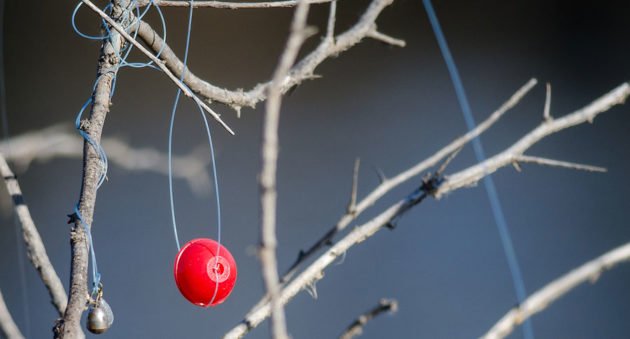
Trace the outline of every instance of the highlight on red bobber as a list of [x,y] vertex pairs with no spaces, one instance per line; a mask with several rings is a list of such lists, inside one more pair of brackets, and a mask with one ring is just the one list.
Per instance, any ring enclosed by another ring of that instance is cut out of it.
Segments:
[[205,238],[198,238],[190,241],[183,246],[176,256],[174,266],[174,275],[177,286],[182,295],[193,304],[204,307],[215,306],[224,302],[233,290],[237,277],[237,267],[234,258],[226,248],[214,240]]

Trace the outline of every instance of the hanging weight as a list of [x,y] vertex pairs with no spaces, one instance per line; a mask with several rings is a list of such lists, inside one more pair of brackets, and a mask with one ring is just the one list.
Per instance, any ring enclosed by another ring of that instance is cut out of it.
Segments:
[[90,305],[88,313],[86,326],[89,331],[95,334],[99,334],[103,333],[109,329],[113,323],[114,319],[113,313],[110,306],[103,298],[99,298],[95,303]]

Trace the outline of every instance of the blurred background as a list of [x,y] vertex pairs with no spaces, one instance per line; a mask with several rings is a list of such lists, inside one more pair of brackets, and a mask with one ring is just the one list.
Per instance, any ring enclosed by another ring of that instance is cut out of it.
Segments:
[[[281,118],[278,207],[279,267],[285,271],[299,253],[329,229],[344,212],[348,202],[354,158],[361,157],[359,199],[378,185],[377,168],[390,177],[415,164],[467,130],[421,1],[397,0],[376,20],[380,31],[408,42],[405,48],[391,47],[370,39],[320,66],[316,72],[324,78],[306,82],[284,100]],[[399,313],[379,318],[367,325],[363,338],[473,338],[482,334],[516,303],[509,271],[483,185],[455,192],[438,201],[427,201],[404,216],[394,231],[382,231],[349,251],[343,263],[330,267],[317,286],[317,301],[303,291],[286,308],[289,331],[294,338],[328,338],[338,336],[353,319],[385,297],[399,300]],[[167,177],[151,172],[129,171],[113,165],[98,196],[93,235],[107,299],[115,312],[115,324],[102,338],[217,338],[238,322],[263,293],[259,264],[254,254],[259,237],[257,180],[262,109],[244,109],[240,120],[229,108],[213,105],[238,134],[230,136],[213,123],[223,210],[223,241],[239,264],[238,282],[230,298],[217,308],[202,309],[188,303],[175,288],[171,267],[177,250],[171,229]],[[577,110],[630,78],[629,2],[503,1],[433,1],[465,85],[476,120],[481,121],[533,76],[541,83],[482,138],[488,155],[501,151],[542,121],[545,82],[552,83],[552,115],[559,116]],[[629,240],[630,105],[616,107],[594,121],[552,136],[531,149],[528,154],[608,167],[608,173],[597,174],[525,165],[521,173],[506,167],[494,176],[529,293],[580,264]],[[71,30],[71,14],[76,2],[5,0],[2,22],[8,127],[11,137],[59,123],[72,124],[80,107],[91,94],[100,42],[82,39]],[[195,10],[189,64],[192,71],[218,86],[247,89],[270,78],[287,36],[292,9],[242,10],[199,9]],[[630,264],[605,273],[596,283],[581,286],[532,319],[537,338],[627,338],[630,332]],[[82,159],[54,159],[16,168],[23,192],[57,272],[68,286],[70,255],[68,218],[79,195]],[[177,89],[158,71],[125,69],[120,72],[103,136],[116,137],[134,147],[148,147],[165,153],[170,110]],[[0,287],[15,319],[26,337],[49,338],[56,315],[41,281],[19,247],[8,195],[3,192],[0,234]],[[180,240],[216,236],[216,210],[211,188],[198,195],[184,180],[174,181]],[[175,128],[175,154],[184,155],[205,146],[206,137],[196,108],[186,99],[181,102]],[[183,54],[187,10],[179,8],[164,8],[168,26],[168,42],[179,55]],[[340,0],[337,33],[350,27],[370,3],[363,0]],[[357,220],[366,221],[416,188],[421,180],[417,177],[389,194]],[[78,14],[78,26],[87,33],[98,34],[99,19],[84,9]],[[452,172],[476,163],[471,147],[466,148],[446,172]],[[327,17],[328,5],[313,5],[308,22],[321,28]],[[267,322],[249,334],[250,338],[269,338]],[[320,39],[311,38],[302,51],[311,50]],[[154,11],[148,21],[158,24]],[[520,329],[511,338],[521,338]]]

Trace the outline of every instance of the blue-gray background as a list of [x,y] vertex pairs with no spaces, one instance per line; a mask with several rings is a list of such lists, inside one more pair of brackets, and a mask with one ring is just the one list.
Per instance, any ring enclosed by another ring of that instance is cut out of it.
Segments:
[[[452,87],[420,1],[397,0],[377,21],[381,31],[406,40],[407,48],[393,48],[368,40],[317,68],[322,79],[306,82],[285,100],[281,118],[278,215],[279,263],[282,269],[338,219],[347,204],[353,160],[359,156],[363,162],[359,192],[361,197],[379,183],[372,167],[391,175],[410,167],[466,130]],[[396,315],[380,318],[368,325],[364,338],[471,338],[483,333],[516,302],[510,276],[483,186],[457,191],[439,201],[428,201],[407,214],[394,232],[384,231],[349,251],[343,264],[331,267],[318,285],[318,300],[302,292],[286,307],[289,329],[294,338],[328,338],[339,334],[352,319],[384,297],[399,299],[400,309]],[[110,168],[109,181],[99,191],[93,234],[108,299],[116,315],[115,325],[103,338],[215,338],[233,326],[263,293],[258,262],[253,253],[258,240],[258,201],[256,176],[259,166],[260,109],[245,109],[241,120],[224,107],[216,107],[238,134],[232,138],[214,125],[223,207],[223,239],[239,263],[239,280],[230,298],[218,308],[203,309],[192,306],[179,295],[172,280],[172,263],[176,250],[171,229],[166,176]],[[552,113],[559,116],[581,107],[630,78],[629,4],[620,2],[506,1],[441,1],[434,3],[457,62],[477,120],[483,119],[532,76],[553,85]],[[610,169],[606,175],[528,166],[520,173],[508,167],[494,175],[529,293],[570,269],[630,239],[628,194],[630,107],[623,105],[584,125],[553,136],[530,150],[529,154],[600,165]],[[7,0],[3,22],[8,116],[12,135],[71,120],[91,91],[99,45],[74,35],[69,20],[75,2]],[[282,9],[233,11],[210,9],[195,11],[190,68],[216,85],[248,88],[269,78],[286,37],[292,10]],[[630,334],[630,266],[623,266],[603,275],[595,285],[583,285],[532,319],[538,338],[627,338]],[[24,194],[59,275],[68,284],[70,255],[66,214],[72,211],[80,188],[81,159],[38,162],[19,174]],[[122,70],[104,135],[120,137],[134,146],[166,150],[168,116],[176,88],[162,75],[152,70]],[[0,229],[0,286],[19,326],[33,338],[48,338],[55,316],[44,288],[31,266],[26,264],[26,285],[21,284],[13,219],[5,208]],[[540,85],[483,137],[488,155],[501,150],[541,121],[544,87]],[[181,239],[216,235],[213,196],[195,196],[183,181],[174,182]],[[193,106],[184,99],[176,124],[175,151],[182,155],[205,142],[202,124]],[[170,43],[179,54],[183,49],[186,9],[166,9]],[[346,0],[339,3],[339,29],[347,29],[367,6],[368,1]],[[359,219],[366,220],[416,187],[418,178],[393,191]],[[88,32],[97,33],[98,19],[84,10],[78,24]],[[310,22],[321,26],[326,19],[327,5],[313,5]],[[469,147],[453,163],[451,171],[475,163]],[[269,337],[266,323],[249,335],[252,339]]]

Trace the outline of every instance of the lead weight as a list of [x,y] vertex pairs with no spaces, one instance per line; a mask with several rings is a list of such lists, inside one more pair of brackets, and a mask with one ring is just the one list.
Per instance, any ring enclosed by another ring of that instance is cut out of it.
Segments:
[[103,333],[109,329],[113,323],[114,319],[113,313],[108,303],[101,297],[94,305],[90,305],[87,318],[86,326],[89,331],[95,334],[99,334]]

